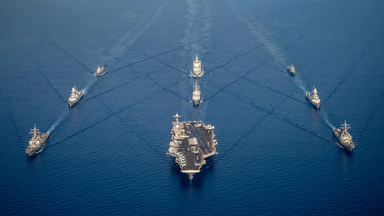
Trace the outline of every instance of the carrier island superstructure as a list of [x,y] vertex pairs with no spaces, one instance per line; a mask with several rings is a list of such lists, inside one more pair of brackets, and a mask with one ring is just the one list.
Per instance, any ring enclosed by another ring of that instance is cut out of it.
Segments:
[[200,172],[201,167],[207,162],[203,159],[218,153],[216,151],[217,140],[214,139],[214,126],[206,125],[202,121],[197,121],[179,122],[179,117],[182,117],[176,113],[174,122],[172,122],[173,126],[171,134],[172,134],[172,140],[169,145],[168,154],[176,158],[175,160],[181,168],[181,172],[188,174],[190,180],[192,180],[195,174]]

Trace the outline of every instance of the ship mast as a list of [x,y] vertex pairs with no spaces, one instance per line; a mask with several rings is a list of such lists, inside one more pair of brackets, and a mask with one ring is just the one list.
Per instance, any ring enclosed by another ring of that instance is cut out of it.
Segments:
[[313,96],[314,98],[318,98],[317,91],[317,90],[313,85],[313,91],[312,89]]
[[36,138],[39,134],[40,136],[40,132],[39,129],[36,128],[36,125],[34,125],[34,129],[31,129],[30,135],[31,134],[33,134],[33,138]]
[[178,114],[177,112],[175,116],[173,116],[175,119],[176,124],[180,123],[179,122],[179,119],[178,118],[183,116],[178,115]]
[[347,129],[348,129],[352,128],[348,126],[351,126],[347,124],[346,121],[345,119],[345,124],[341,124],[342,127],[340,128],[343,129],[343,132],[348,133]]

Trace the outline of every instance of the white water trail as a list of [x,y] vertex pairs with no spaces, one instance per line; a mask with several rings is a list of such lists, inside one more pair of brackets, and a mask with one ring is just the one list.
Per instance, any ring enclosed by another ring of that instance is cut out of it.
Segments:
[[[263,25],[257,22],[249,12],[247,9],[240,10],[238,7],[239,4],[234,4],[230,2],[229,3],[232,7],[237,15],[238,19],[245,23],[252,34],[254,34],[260,42],[266,49],[274,59],[275,63],[278,68],[282,68],[283,71],[286,72],[286,65],[288,65],[288,61],[283,53],[277,44],[272,41],[270,35],[267,30],[263,26]],[[307,85],[301,77],[297,74],[291,79],[298,89],[302,90],[305,94],[310,92]],[[330,128],[335,128],[334,124],[332,123],[326,110],[322,107],[320,110],[320,114],[322,121],[326,123]]]
[[[188,45],[187,44],[202,38],[206,38],[210,35],[209,31],[211,24],[210,12],[210,8],[207,1],[200,3],[193,0],[187,0],[188,8],[188,14],[186,15],[187,23],[187,27],[184,31],[185,35],[180,41],[184,46],[180,53],[182,60],[179,67],[187,69],[185,71],[192,71],[192,62],[198,54],[200,60],[202,61],[202,71],[204,66],[204,55],[208,50],[204,48],[203,43],[207,43],[207,40],[200,43],[195,43]],[[190,119],[189,112],[191,108],[195,110],[193,118],[197,118],[200,120],[204,120],[207,110],[208,103],[204,103],[200,104],[198,108],[193,107],[192,103],[186,103],[182,100],[181,111],[188,120],[196,120],[194,119]],[[185,80],[179,84],[179,91],[184,98],[192,98],[193,87],[195,83],[196,78],[193,78]],[[204,74],[201,78],[197,78],[197,82],[200,83],[204,78]],[[184,75],[189,77],[189,73]],[[202,90],[202,96],[205,94]]]
[[66,106],[66,108],[62,110],[60,115],[58,119],[54,122],[47,132],[48,133],[52,133],[52,131],[54,131],[61,122],[68,117],[69,113],[69,110]]
[[91,81],[82,89],[79,91],[85,93],[92,88],[92,86],[96,83],[97,79],[96,77],[92,77]]
[[331,122],[327,111],[323,108],[321,108],[320,111],[320,116],[323,121],[324,122],[331,128],[333,129],[336,128],[332,122]]
[[[109,55],[102,60],[105,66],[106,70],[113,62],[114,61],[126,51],[127,47],[131,46],[141,35],[141,34],[147,30],[150,26],[161,14],[162,9],[165,4],[164,2],[153,14],[153,10],[149,10],[141,16],[139,23],[138,21],[136,25],[131,31],[129,31],[122,36],[117,44],[109,50]],[[152,16],[148,19],[147,18],[148,16]]]
[[[229,3],[234,10],[239,20],[245,23],[252,34],[256,36],[256,37],[274,59],[276,66],[282,71],[287,72],[286,68],[288,64],[291,64],[284,54],[279,45],[272,40],[270,35],[263,25],[256,21],[247,9],[240,10],[237,6],[241,4],[235,4],[229,1]],[[296,74],[294,79],[292,81],[296,86],[297,88],[301,90],[305,93],[309,92],[307,86],[300,76]]]

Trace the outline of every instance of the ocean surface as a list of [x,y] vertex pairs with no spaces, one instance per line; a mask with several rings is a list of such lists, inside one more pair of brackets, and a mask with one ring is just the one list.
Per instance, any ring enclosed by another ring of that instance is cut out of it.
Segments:
[[[46,0],[17,1],[3,0],[0,9],[0,215],[384,215],[384,2],[379,0],[175,0],[50,1]],[[178,112],[182,121],[200,120],[215,127],[218,154],[207,159],[207,163],[191,182],[182,172],[172,157],[166,154],[171,139],[172,117]],[[29,158],[25,152],[34,123],[43,132],[52,132],[47,147],[38,155]],[[351,126],[350,132],[357,146],[352,153],[336,145],[331,127],[338,127],[346,120]],[[201,87],[203,103],[196,109],[191,103],[194,79],[189,76],[196,54],[202,60],[203,76],[196,80]],[[69,110],[68,98],[74,85],[86,93],[76,106]],[[322,104],[317,111],[303,95],[315,86]],[[98,78],[93,75],[99,64],[105,66],[107,73]],[[296,75],[292,77],[285,67],[293,64],[296,68]]]

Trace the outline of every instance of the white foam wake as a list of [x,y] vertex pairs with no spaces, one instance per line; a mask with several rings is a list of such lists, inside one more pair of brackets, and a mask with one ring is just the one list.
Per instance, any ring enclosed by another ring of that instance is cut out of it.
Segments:
[[69,109],[66,107],[67,108],[63,109],[59,117],[52,125],[47,132],[48,133],[52,133],[52,131],[54,131],[61,122],[62,124],[62,121],[68,117],[69,113]]
[[[141,34],[147,30],[150,26],[161,14],[162,9],[164,5],[163,3],[153,14],[153,10],[148,10],[147,12],[143,14],[136,26],[122,36],[117,44],[113,47],[111,49],[108,56],[103,60],[102,61],[106,67],[107,67],[120,56],[126,51],[127,47],[131,46],[141,35]],[[151,16],[149,19],[146,17]]]

